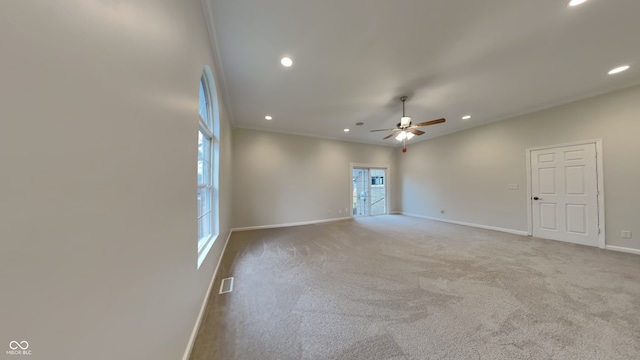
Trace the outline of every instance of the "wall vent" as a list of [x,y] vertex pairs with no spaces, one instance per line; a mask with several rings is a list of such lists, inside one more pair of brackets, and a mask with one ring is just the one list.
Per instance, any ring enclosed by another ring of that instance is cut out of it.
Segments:
[[222,280],[221,286],[219,294],[223,294],[228,293],[233,291],[233,287],[234,277],[230,277]]

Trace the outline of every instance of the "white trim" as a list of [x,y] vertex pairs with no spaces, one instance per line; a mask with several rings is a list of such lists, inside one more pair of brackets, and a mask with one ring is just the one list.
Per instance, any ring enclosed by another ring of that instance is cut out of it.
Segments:
[[329,219],[318,220],[301,222],[279,224],[265,225],[246,227],[237,228],[233,228],[232,231],[245,231],[276,228],[290,227],[316,224],[341,221],[354,219],[351,215],[350,217],[335,218]]
[[610,250],[615,251],[628,253],[633,254],[640,255],[640,249],[638,249],[623,247],[608,245],[606,245],[605,248],[606,250]]
[[183,356],[182,360],[189,360],[200,326],[202,321],[215,280],[217,274],[219,269],[228,244],[231,236],[233,232],[232,228],[229,233],[222,251],[218,260],[218,262],[214,271],[208,288],[199,313],[197,317],[195,325],[188,342],[187,347]]
[[457,221],[445,219],[426,216],[401,212],[397,212],[403,215],[408,216],[436,221],[448,223],[465,226],[483,229],[496,231],[514,234],[519,235],[528,236],[528,233],[526,231],[497,227],[478,224]]
[[198,250],[197,269],[199,269],[201,265],[204,261],[206,258],[212,246],[217,239],[219,235],[210,234],[207,239],[208,240],[199,240],[198,243]]
[[605,217],[604,203],[605,199],[604,192],[604,183],[603,154],[602,139],[593,139],[591,140],[578,141],[566,143],[528,148],[526,150],[526,158],[527,188],[527,235],[532,236],[533,234],[532,194],[531,189],[532,184],[531,163],[531,152],[533,151],[558,148],[572,146],[581,145],[594,144],[596,148],[596,166],[597,182],[598,224],[599,231],[598,240],[598,247],[602,249],[607,248],[606,244]]
[[603,155],[602,140],[596,140],[596,168],[598,179],[597,178],[598,184],[598,223],[600,234],[599,232],[598,246],[603,249],[607,248],[606,247],[605,210],[605,205],[604,178]]
[[561,147],[566,147],[579,145],[583,145],[597,143],[603,141],[600,139],[589,139],[591,140],[577,141],[571,142],[558,144],[554,144],[536,147],[527,148],[526,151],[530,152],[531,151],[543,150],[548,149],[553,149]]
[[532,149],[525,149],[526,159],[526,178],[527,184],[526,188],[527,204],[527,235],[532,237],[533,233],[533,228],[532,197],[532,193],[531,188],[532,184],[531,163],[531,153]]
[[390,166],[390,164],[379,164],[359,163],[350,163],[351,168],[355,167],[358,168],[366,168],[381,169],[385,169],[389,170]]
[[199,115],[200,120],[199,125],[199,131],[203,133],[205,137],[211,141],[214,137],[213,133],[209,128],[204,119]]

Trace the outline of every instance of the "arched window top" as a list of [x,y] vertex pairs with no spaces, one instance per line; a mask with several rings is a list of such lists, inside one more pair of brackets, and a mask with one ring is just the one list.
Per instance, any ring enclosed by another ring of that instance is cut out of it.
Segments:
[[217,93],[215,83],[211,71],[208,66],[205,66],[200,80],[199,101],[199,113],[203,121],[207,126],[209,131],[217,138],[219,135],[219,114]]

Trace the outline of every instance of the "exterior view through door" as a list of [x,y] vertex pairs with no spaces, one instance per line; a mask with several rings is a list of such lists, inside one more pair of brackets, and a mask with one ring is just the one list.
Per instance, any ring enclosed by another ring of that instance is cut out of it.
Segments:
[[387,213],[387,200],[386,169],[366,168],[352,168],[352,180],[353,184],[352,193],[352,214],[356,216],[379,215]]
[[579,145],[565,146],[530,151],[532,230],[532,236],[592,246],[605,245],[600,243],[599,208],[599,196],[597,156],[596,143],[588,143]]

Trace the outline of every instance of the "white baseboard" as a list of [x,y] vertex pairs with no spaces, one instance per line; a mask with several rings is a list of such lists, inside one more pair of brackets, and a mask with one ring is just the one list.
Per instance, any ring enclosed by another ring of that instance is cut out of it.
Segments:
[[640,249],[638,249],[623,247],[608,245],[607,246],[606,244],[605,249],[615,251],[629,253],[633,254],[640,255]]
[[301,222],[280,224],[265,225],[248,227],[234,228],[233,227],[232,231],[244,231],[266,229],[277,228],[298,226],[305,225],[317,224],[331,222],[339,221],[348,220],[352,219],[354,217],[341,217],[343,218],[338,218],[318,220]]
[[[402,212],[397,212],[397,213],[408,216],[449,223],[460,225],[473,227],[509,233],[526,236],[530,236],[527,231],[522,231],[511,229],[482,225],[478,224],[468,223],[444,219]],[[640,255],[640,249],[629,248],[625,247],[606,245],[604,249],[608,250],[622,252],[633,254]]]
[[420,215],[407,213],[403,212],[397,212],[399,213],[408,216],[426,219],[436,221],[466,226],[484,229],[497,231],[519,235],[527,236],[529,235],[527,231],[523,231],[505,228],[484,225],[457,221]]
[[195,325],[191,335],[188,342],[187,347],[183,356],[182,360],[189,360],[201,323],[205,313],[208,302],[215,280],[217,274],[231,236],[233,232],[233,229],[231,229],[228,235],[224,246],[213,274],[203,302],[199,313],[197,317]]

